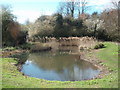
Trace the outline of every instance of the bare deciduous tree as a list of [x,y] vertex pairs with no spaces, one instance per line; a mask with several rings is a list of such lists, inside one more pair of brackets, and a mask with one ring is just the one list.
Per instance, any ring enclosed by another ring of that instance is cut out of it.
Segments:
[[59,5],[59,12],[58,10],[59,13],[64,15],[65,16],[69,16],[74,17],[74,16],[76,5],[74,1],[70,1],[72,2],[61,2]]
[[77,8],[76,8],[78,12],[78,16],[79,18],[81,14],[85,14],[85,13],[88,9],[88,5],[87,7],[88,2],[85,0],[77,0],[76,3]]
[[88,9],[87,4],[88,4],[86,0],[70,0],[72,1],[65,2],[61,2],[59,5],[59,9],[58,10],[60,11],[57,11],[61,14],[66,15],[64,16],[69,16],[74,17],[74,15],[77,11],[79,17],[81,15],[79,14],[84,14],[87,9]]
[[119,7],[118,0],[113,0],[115,1],[111,1],[112,4],[115,9],[118,9]]

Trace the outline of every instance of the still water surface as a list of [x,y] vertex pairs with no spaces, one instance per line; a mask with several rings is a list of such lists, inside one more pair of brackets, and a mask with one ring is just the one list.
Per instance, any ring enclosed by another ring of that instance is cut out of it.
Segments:
[[46,52],[42,52],[38,53],[30,53],[26,61],[22,66],[21,72],[22,72],[26,75],[33,77],[39,78],[42,79],[51,80],[68,81],[72,81],[85,80],[90,79],[96,76],[100,73],[100,70],[99,70],[94,66],[92,64],[82,60],[80,60],[78,55],[74,55],[60,52],[56,53]]

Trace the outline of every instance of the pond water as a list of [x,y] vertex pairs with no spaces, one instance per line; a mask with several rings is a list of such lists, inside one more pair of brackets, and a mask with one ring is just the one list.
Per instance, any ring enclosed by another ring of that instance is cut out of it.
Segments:
[[78,55],[72,54],[70,54],[62,52],[58,51],[60,52],[55,53],[57,52],[52,53],[54,52],[44,52],[34,53],[30,53],[27,59],[23,65],[22,66],[21,72],[22,72],[26,75],[33,77],[39,78],[42,79],[50,80],[67,81],[72,81],[87,80],[92,78],[96,76],[100,73],[100,70],[98,69],[90,63],[87,62],[83,60],[80,60]]

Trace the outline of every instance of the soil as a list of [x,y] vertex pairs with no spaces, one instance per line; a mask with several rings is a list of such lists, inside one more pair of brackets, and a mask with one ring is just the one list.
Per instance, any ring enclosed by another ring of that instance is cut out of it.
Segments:
[[17,49],[19,50],[7,51],[2,51],[2,57],[4,58],[9,57],[13,55],[22,53],[29,52],[25,50]]
[[[81,58],[81,59],[91,63],[95,66],[100,70],[100,74],[96,77],[92,78],[94,79],[96,78],[100,78],[104,77],[104,76],[109,74],[110,72],[107,67],[102,64],[100,64],[104,61],[99,59],[95,56],[94,52],[95,53],[96,53],[100,50],[99,49],[97,50],[92,50],[81,53],[83,54]],[[91,53],[91,54],[90,55],[90,53]]]

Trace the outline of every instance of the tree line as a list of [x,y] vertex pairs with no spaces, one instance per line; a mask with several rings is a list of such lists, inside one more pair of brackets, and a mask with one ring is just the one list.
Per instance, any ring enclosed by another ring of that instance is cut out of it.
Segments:
[[95,12],[90,15],[91,14],[86,13],[86,10],[89,10],[86,0],[81,0],[81,2],[74,2],[76,1],[68,2],[61,2],[58,9],[58,12],[50,16],[44,15],[40,16],[35,22],[36,23],[31,23],[27,24],[27,28],[29,29],[29,37],[37,37],[35,36],[43,37],[47,37],[45,36],[52,37],[57,37],[55,38],[62,37],[70,37],[75,36],[79,37],[86,36],[94,37],[101,40],[112,41],[120,41],[120,36],[118,32],[119,32],[118,25],[118,16],[119,7],[118,3],[114,2],[112,2],[114,6],[114,8],[104,10],[104,11],[99,14],[100,13]]
[[20,24],[16,21],[16,17],[13,15],[8,7],[2,7],[2,11],[0,14],[2,14],[2,36],[3,46],[11,45],[13,46],[25,43],[27,35],[28,35],[29,38],[36,37],[57,37],[55,38],[64,37],[80,37],[87,36],[94,37],[101,40],[112,41],[120,41],[120,38],[118,26],[118,20],[119,4],[115,2],[113,2],[114,8],[107,10],[105,10],[99,14],[96,12],[92,13],[91,15],[85,12],[90,9],[89,8],[87,4],[86,0],[82,0],[75,2],[76,1],[68,2],[62,2],[59,4],[58,11],[52,15],[48,16],[49,15],[43,15],[38,18],[34,23],[27,21],[26,24]]

